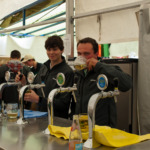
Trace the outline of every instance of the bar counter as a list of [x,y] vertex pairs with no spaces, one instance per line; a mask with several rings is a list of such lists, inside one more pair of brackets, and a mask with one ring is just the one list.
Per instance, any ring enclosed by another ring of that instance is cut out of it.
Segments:
[[[23,125],[17,125],[15,120],[9,120],[6,118],[0,119],[0,150],[67,150],[69,149],[68,140],[60,139],[50,135],[46,135],[42,132],[47,128],[48,124],[48,120],[46,116],[41,118],[37,118],[27,119],[28,123]],[[120,148],[114,148],[103,146],[91,150],[149,150],[150,148],[150,140],[136,144]],[[71,125],[72,121],[60,118],[56,118],[55,117],[54,122],[55,125],[64,126],[66,127]],[[90,149],[83,148],[83,150],[88,150]]]

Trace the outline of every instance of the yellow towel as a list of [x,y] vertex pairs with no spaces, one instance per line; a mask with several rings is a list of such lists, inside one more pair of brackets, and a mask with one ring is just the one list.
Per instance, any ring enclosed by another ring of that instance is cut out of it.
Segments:
[[143,135],[141,136],[134,134],[129,133],[118,129],[112,128],[105,126],[97,126],[96,124],[94,131],[95,140],[99,143],[100,143],[107,146],[116,147],[120,147],[129,145],[138,143],[145,140],[150,139],[150,134]]
[[[95,125],[95,127],[93,131],[94,133],[94,137],[97,142],[106,146],[115,147],[120,147],[129,145],[133,144],[138,143],[145,140],[150,139],[150,134],[143,135],[141,136],[134,134],[128,133],[124,131],[118,129],[107,127],[109,126],[99,126]],[[48,127],[51,134],[52,135],[57,136],[55,137],[60,138],[69,139],[70,129],[72,128],[68,127],[62,127],[50,125]],[[88,133],[82,133],[82,136],[83,140],[87,140],[88,138]]]
[[[51,134],[52,135],[57,136],[55,137],[60,138],[69,139],[70,131],[71,131],[71,127],[63,127],[57,126],[49,125],[48,128]],[[89,135],[88,133],[82,133],[82,138],[83,140],[87,140]]]

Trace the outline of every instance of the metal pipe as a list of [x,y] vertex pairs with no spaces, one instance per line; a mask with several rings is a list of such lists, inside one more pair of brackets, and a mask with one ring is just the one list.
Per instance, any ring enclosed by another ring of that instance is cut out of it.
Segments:
[[2,94],[5,87],[12,86],[17,86],[22,84],[19,82],[6,82],[8,83],[4,83],[0,84],[0,100],[2,98]]
[[[73,91],[77,90],[76,84],[75,83],[73,87],[69,87],[63,88],[61,87],[57,89],[54,89],[49,93],[48,98],[48,125],[53,125],[53,120],[54,116],[53,109],[53,102],[55,95],[57,95],[59,93],[69,92],[73,92]],[[50,134],[49,129],[48,131],[48,127],[44,132],[46,134]]]
[[14,86],[18,86],[22,84],[19,82],[8,82],[0,84],[0,92],[1,106],[1,116],[4,116],[4,101],[2,100],[2,96],[3,90],[6,88],[4,87]]
[[107,13],[114,12],[122,10],[129,9],[133,8],[140,7],[140,5],[147,3],[150,3],[150,0],[143,0],[145,1],[134,2],[129,4],[125,4],[117,6],[115,6],[107,8],[101,9],[94,11],[84,13],[80,13],[80,14],[74,16],[73,19],[77,19],[85,17],[87,17],[95,15],[103,14]]
[[119,95],[119,91],[117,90],[113,90],[115,91],[103,92],[103,91],[99,93],[97,93],[91,96],[91,97],[88,104],[88,116],[89,132],[89,137],[87,141],[85,142],[83,146],[87,148],[93,148],[93,130],[95,126],[95,112],[97,103],[100,99],[108,97],[113,97]]
[[44,25],[52,23],[66,20],[67,19],[63,17],[61,18],[53,19],[45,21],[44,21],[37,23],[24,26],[14,28],[10,29],[5,29],[0,31],[0,33],[5,33],[14,31],[19,30],[27,29],[33,27]]
[[[24,115],[24,107],[23,109],[24,105],[23,107],[24,97],[25,91],[28,89],[37,89],[45,87],[45,84],[29,84],[31,85],[26,85],[21,88],[19,92],[20,107],[20,116],[18,120],[17,119],[17,124],[24,124],[28,122],[26,120],[25,122]],[[44,98],[44,95],[43,96]]]

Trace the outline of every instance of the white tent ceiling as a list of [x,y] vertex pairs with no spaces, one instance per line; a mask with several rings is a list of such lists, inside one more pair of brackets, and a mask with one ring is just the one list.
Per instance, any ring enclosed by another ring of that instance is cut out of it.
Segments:
[[[0,2],[0,6],[3,6],[1,7],[0,20],[13,13],[13,12],[17,12],[16,11],[29,6],[30,5],[36,4],[41,2],[42,1],[44,0],[10,0],[12,1],[5,0],[1,0]],[[10,9],[5,9],[8,8]],[[15,11],[14,9],[15,7]]]

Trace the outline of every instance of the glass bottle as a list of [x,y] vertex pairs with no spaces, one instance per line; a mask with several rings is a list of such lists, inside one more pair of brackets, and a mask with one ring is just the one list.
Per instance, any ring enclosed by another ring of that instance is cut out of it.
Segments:
[[69,139],[69,150],[78,150],[82,149],[82,137],[79,121],[79,116],[78,115],[74,115],[73,118],[73,122],[71,128]]
[[[30,109],[31,108],[30,104],[31,106],[30,102],[26,101],[23,102],[24,106],[24,109]],[[25,93],[31,93],[31,89],[27,89]]]

